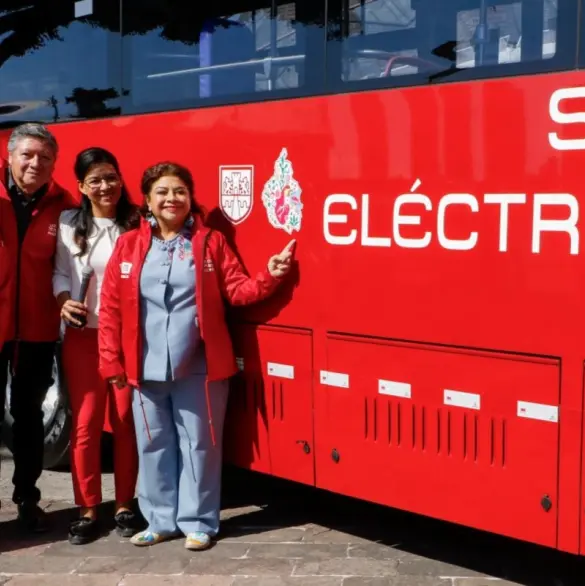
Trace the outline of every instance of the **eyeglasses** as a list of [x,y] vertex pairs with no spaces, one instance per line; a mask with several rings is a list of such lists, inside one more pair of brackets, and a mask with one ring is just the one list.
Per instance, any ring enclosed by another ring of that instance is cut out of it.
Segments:
[[102,177],[93,177],[83,183],[93,191],[98,190],[101,186],[104,181],[108,187],[114,187],[120,184],[121,180],[117,175],[110,175]]

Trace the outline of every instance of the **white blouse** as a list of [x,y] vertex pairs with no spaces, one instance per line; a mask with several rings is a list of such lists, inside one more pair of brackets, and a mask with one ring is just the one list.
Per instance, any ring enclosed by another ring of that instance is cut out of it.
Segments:
[[53,292],[56,298],[60,293],[68,291],[72,298],[76,298],[80,291],[83,266],[90,265],[94,270],[94,275],[90,282],[86,299],[88,308],[87,327],[94,328],[98,327],[99,301],[102,283],[106,266],[112,253],[117,239],[122,232],[113,219],[105,218],[93,218],[93,227],[88,237],[86,254],[82,257],[77,256],[80,250],[73,240],[74,232],[73,219],[78,210],[67,210],[60,215],[55,264],[53,278]]

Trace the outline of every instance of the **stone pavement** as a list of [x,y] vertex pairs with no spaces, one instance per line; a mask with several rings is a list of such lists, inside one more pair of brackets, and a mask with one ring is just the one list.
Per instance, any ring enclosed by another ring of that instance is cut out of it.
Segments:
[[[210,551],[195,553],[186,551],[179,540],[144,549],[135,548],[111,531],[95,543],[82,547],[70,546],[66,539],[67,522],[75,512],[71,502],[70,478],[67,472],[45,472],[42,479],[43,503],[54,525],[53,532],[42,536],[23,536],[14,520],[15,512],[10,500],[11,461],[4,460],[0,479],[0,586],[292,586],[554,586],[584,586],[585,567],[580,560],[551,551],[333,495],[305,487],[240,471],[227,470],[224,483],[222,536]],[[111,499],[113,490],[111,473],[104,479],[104,498]],[[110,502],[103,507],[103,519],[112,513]]]

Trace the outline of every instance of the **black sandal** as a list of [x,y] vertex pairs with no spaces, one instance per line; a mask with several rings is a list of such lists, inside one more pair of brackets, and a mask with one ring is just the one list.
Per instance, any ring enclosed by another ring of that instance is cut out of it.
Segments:
[[86,517],[82,517],[70,523],[68,539],[71,544],[76,545],[83,545],[96,540],[99,536],[99,528],[97,520]]
[[133,537],[140,529],[137,516],[134,512],[128,510],[124,510],[115,515],[116,532],[122,537],[127,538]]

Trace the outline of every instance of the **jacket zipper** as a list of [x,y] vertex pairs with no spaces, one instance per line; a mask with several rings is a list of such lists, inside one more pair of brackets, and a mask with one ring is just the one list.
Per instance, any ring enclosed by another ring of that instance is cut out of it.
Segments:
[[[200,300],[201,298],[201,315],[198,316],[199,322],[200,336],[201,334],[201,328],[203,313],[203,278],[205,271],[206,257],[206,253],[208,242],[212,232],[211,228],[207,233],[204,239],[203,246],[202,260],[203,266],[201,272],[202,277],[201,279],[201,283],[196,283],[196,286],[201,287]],[[204,345],[206,341],[202,338]]]
[[[149,246],[144,254],[141,254],[140,265],[137,276],[136,286],[137,308],[137,325],[138,329],[137,336],[137,355],[138,361],[137,378],[136,382],[138,388],[143,375],[143,358],[142,325],[141,303],[140,292],[140,280],[146,258],[152,242],[150,242]],[[152,233],[150,237],[152,240]]]
[[[205,384],[205,394],[208,418],[209,430],[213,447],[215,448],[217,444],[215,434],[215,429],[213,421],[213,416],[211,404],[209,385],[209,367],[208,363],[206,367]],[[201,287],[201,291],[200,295],[201,301],[201,315],[203,312],[203,276],[205,272],[206,256],[206,251],[209,239],[211,235],[211,230],[209,230],[204,239],[203,246],[202,262],[203,262],[201,283],[196,283],[196,287]],[[200,336],[201,334],[202,315],[199,318]],[[205,341],[202,336],[203,345]],[[205,347],[204,352],[206,353]]]

